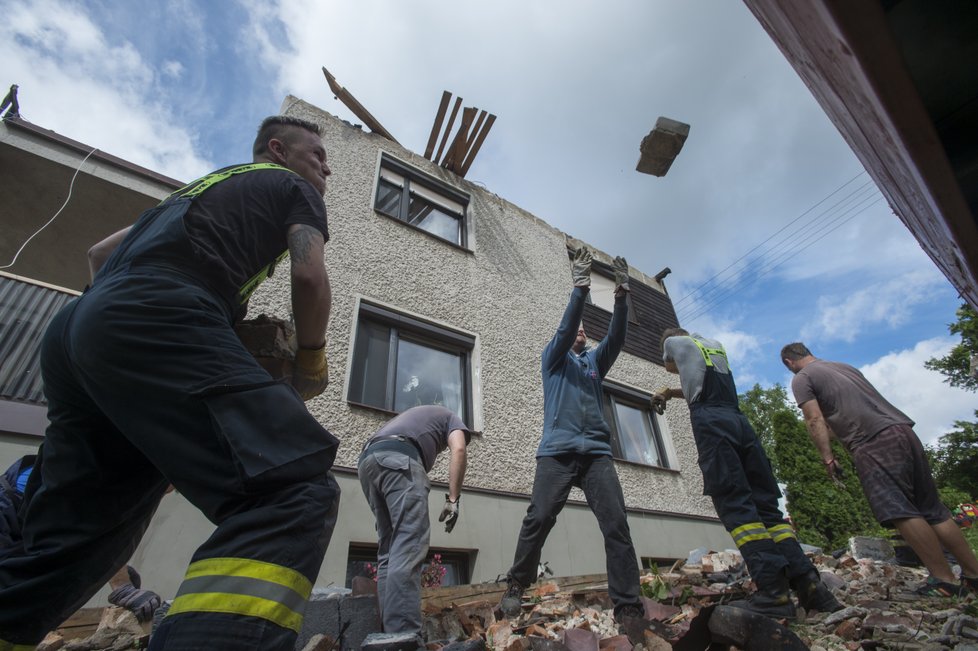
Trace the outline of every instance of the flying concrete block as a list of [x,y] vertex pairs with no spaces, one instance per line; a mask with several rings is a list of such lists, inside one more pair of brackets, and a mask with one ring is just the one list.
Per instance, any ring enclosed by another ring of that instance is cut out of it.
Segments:
[[636,167],[636,171],[661,177],[665,175],[680,152],[689,133],[690,125],[663,117],[659,117],[652,131],[643,138],[640,147],[640,158]]

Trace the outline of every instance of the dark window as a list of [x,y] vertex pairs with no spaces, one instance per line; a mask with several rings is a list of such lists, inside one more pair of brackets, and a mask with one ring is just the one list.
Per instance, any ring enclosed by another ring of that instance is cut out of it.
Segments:
[[669,468],[661,435],[656,416],[650,407],[651,396],[617,385],[605,381],[604,388],[605,416],[612,433],[612,450],[615,458],[644,465]]
[[384,156],[382,160],[374,209],[383,214],[408,224],[461,247],[467,247],[466,210],[469,200],[468,196],[392,158]]
[[[422,569],[423,581],[431,581],[437,574],[441,575],[440,587],[466,585],[470,582],[470,571],[472,556],[470,552],[431,548]],[[347,563],[346,588],[352,587],[352,581],[355,576],[361,576],[376,579],[378,545],[350,543]],[[439,564],[444,568],[444,572],[430,569],[430,564],[437,553]]]
[[471,352],[475,344],[472,337],[415,319],[363,302],[360,307],[348,398],[351,402],[399,413],[413,406],[429,404],[443,405],[458,414],[466,423],[470,423],[471,405]]

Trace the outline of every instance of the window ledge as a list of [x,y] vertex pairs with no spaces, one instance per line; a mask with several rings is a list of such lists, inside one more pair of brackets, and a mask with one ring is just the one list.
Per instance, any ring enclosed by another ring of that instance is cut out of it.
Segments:
[[644,469],[659,471],[662,471],[675,474],[680,474],[680,470],[661,466],[657,466],[635,461],[633,461],[616,457],[613,457],[614,461]]
[[466,246],[460,245],[421,228],[397,218],[389,215],[375,208],[374,213],[384,218],[392,221],[402,226],[423,234],[439,242],[466,253],[474,255],[474,251]]

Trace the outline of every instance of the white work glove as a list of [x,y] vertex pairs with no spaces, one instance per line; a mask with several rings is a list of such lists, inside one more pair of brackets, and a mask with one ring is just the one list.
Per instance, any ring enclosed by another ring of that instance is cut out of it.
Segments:
[[590,251],[585,247],[581,247],[575,253],[572,262],[572,275],[575,287],[590,287],[591,283],[591,271],[592,257]]
[[438,520],[440,522],[445,522],[445,531],[449,534],[453,529],[459,516],[460,503],[461,495],[453,503],[447,493],[445,495],[445,503]]
[[629,280],[629,270],[627,261],[623,257],[619,256],[613,260],[613,268],[616,286],[615,289],[615,294],[618,295],[620,289],[626,292],[630,291]]

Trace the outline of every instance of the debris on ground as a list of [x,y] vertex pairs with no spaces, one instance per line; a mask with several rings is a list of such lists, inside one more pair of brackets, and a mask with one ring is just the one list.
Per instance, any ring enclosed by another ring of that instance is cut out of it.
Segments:
[[[425,590],[423,640],[428,651],[702,651],[709,648],[768,649],[827,651],[886,650],[913,651],[978,650],[978,597],[948,598],[918,596],[913,592],[926,578],[926,571],[876,559],[878,549],[859,540],[838,558],[818,552],[809,554],[827,586],[845,607],[836,613],[807,613],[799,609],[797,621],[775,621],[726,605],[749,594],[754,588],[738,552],[697,550],[667,569],[647,571],[641,579],[647,625],[640,643],[633,645],[615,620],[604,576],[543,579],[525,592],[521,615],[508,620],[495,608],[506,585],[493,583]],[[146,629],[125,609],[105,608],[95,634],[72,640],[53,634],[37,649],[79,651],[145,649],[147,641]],[[347,633],[304,629],[304,648],[352,651],[362,646]],[[375,651],[384,647],[383,638],[370,635],[363,642]],[[348,595],[339,601],[372,598]]]

